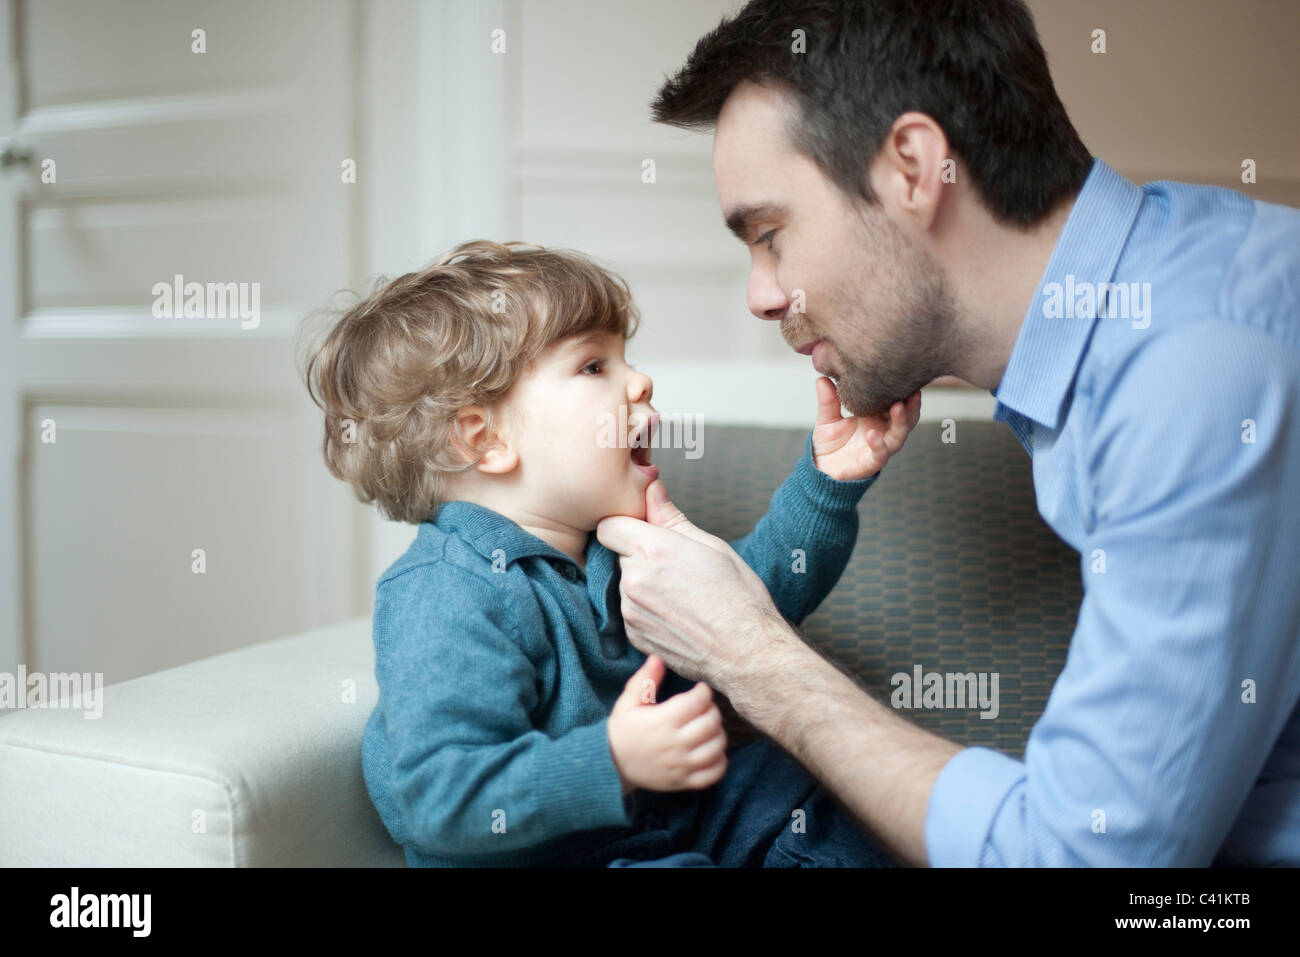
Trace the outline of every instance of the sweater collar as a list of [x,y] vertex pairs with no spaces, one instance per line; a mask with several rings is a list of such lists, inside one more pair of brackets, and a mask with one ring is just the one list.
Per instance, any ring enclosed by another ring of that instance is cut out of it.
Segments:
[[466,500],[452,500],[441,505],[433,523],[441,530],[459,537],[490,562],[502,561],[505,568],[522,559],[535,556],[545,558],[558,569],[568,566],[573,581],[586,581],[588,593],[595,610],[597,626],[602,638],[622,635],[621,600],[618,587],[619,573],[617,554],[600,543],[594,532],[590,533],[585,551],[585,572],[572,557],[528,531],[513,520],[487,507]]
[[[1112,280],[1142,202],[1143,192],[1100,159],[1096,160],[1074,204],[1023,321],[1007,367],[996,391],[995,420],[1006,421],[1011,410],[1053,429],[1057,428],[1095,321],[1104,308],[1098,304],[1091,313],[1075,317],[1075,290],[1089,284],[1094,288]],[[1061,317],[1044,306],[1051,293],[1066,305]]]

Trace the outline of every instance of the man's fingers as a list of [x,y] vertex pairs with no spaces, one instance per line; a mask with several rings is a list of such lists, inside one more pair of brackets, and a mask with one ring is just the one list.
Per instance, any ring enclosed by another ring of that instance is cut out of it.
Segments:
[[626,516],[611,516],[599,520],[596,529],[597,540],[603,545],[621,556],[631,556],[639,546],[643,546],[656,532],[648,533],[644,530],[652,528],[642,521]]
[[723,550],[725,544],[715,536],[697,527],[669,500],[666,489],[661,480],[657,479],[647,488],[647,509],[646,522],[656,527],[668,529],[690,538],[717,550]]
[[[681,540],[675,530],[660,528],[629,516],[610,516],[599,520],[596,531],[598,541],[622,557],[630,557],[648,552],[657,543],[676,543]],[[672,539],[665,539],[670,535],[676,536]]]
[[[596,528],[598,542],[621,556],[627,557],[646,552],[655,545],[662,545],[671,550],[679,549],[681,537],[689,538],[716,550],[722,550],[716,537],[693,525],[679,509],[666,499],[666,491],[664,501],[656,505],[658,518],[671,524],[661,526],[627,516],[610,516],[601,520]],[[661,483],[656,479],[652,485]]]
[[646,488],[646,522],[657,527],[672,528],[685,524],[690,524],[685,515],[670,501],[663,481],[657,478]]

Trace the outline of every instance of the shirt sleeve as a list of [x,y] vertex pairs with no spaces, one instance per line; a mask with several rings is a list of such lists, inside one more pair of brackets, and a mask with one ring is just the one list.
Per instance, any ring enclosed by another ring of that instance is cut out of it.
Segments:
[[953,756],[934,782],[924,834],[930,862],[938,866],[1205,866],[1213,862],[1300,697],[1300,592],[1293,577],[1300,564],[1300,526],[1293,500],[1300,468],[1300,395],[1294,353],[1259,331],[1212,321],[1192,323],[1154,338],[1093,386],[1084,457],[1091,497],[1081,562],[1085,594],[1065,666],[1028,740],[1023,762],[987,748],[973,746]]
[[774,492],[769,509],[751,532],[729,544],[755,572],[767,587],[779,612],[796,626],[822,603],[840,578],[855,546],[859,525],[857,507],[861,498],[880,473],[859,480],[839,481],[818,469],[813,460],[811,430],[807,436],[804,452],[790,477]]
[[418,566],[385,583],[376,601],[376,669],[386,730],[393,799],[412,842],[429,854],[444,856],[492,855],[532,849],[571,832],[631,823],[607,738],[607,717],[553,739],[532,726],[529,715],[537,702],[538,675],[506,610],[500,593],[473,573],[442,561]]

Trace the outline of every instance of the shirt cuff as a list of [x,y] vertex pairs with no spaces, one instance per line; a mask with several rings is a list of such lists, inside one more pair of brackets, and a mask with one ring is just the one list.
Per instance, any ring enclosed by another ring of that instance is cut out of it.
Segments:
[[559,833],[613,826],[626,826],[632,823],[622,789],[622,782],[614,763],[609,742],[606,718],[596,723],[578,728],[556,739],[542,752],[545,756],[535,767],[534,783],[537,807],[546,812],[547,830]]
[[930,867],[975,867],[980,865],[994,819],[1010,791],[1025,778],[1025,770],[1022,762],[987,747],[974,746],[965,748],[950,758],[936,779],[931,792],[924,829],[927,853]]

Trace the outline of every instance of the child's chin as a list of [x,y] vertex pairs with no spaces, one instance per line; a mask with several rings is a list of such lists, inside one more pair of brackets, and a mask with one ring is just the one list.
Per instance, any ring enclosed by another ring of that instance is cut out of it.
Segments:
[[646,512],[644,500],[634,505],[628,503],[622,505],[610,512],[604,517],[623,516],[631,517],[643,521],[645,520]]

